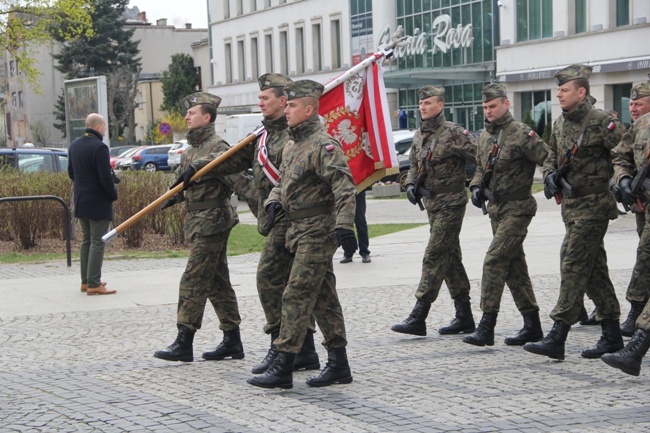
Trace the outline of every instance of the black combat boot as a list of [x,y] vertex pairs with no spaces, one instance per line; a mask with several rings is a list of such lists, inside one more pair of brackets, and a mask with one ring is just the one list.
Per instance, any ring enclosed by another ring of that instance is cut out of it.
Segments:
[[540,319],[538,311],[523,314],[524,326],[514,337],[506,337],[504,343],[513,346],[515,345],[520,346],[530,342],[536,342],[542,339],[544,336],[541,326]]
[[308,329],[304,342],[295,360],[294,367],[294,371],[303,370],[316,370],[320,369],[320,365],[318,355],[315,349],[314,340],[313,336],[314,332]]
[[274,388],[291,389],[293,386],[293,366],[295,361],[296,355],[295,353],[291,353],[278,351],[273,363],[262,375],[255,376],[247,379],[247,383],[256,386],[264,388]]
[[647,301],[643,302],[631,301],[631,308],[628,315],[626,319],[621,326],[621,332],[623,336],[630,337],[634,335],[636,328],[636,321],[642,312],[645,307]]
[[328,361],[323,369],[318,376],[312,376],[306,380],[307,385],[315,387],[319,387],[328,386],[334,384],[350,384],[353,380],[347,357],[346,348],[342,347],[343,348],[328,349]]
[[178,327],[179,332],[175,341],[170,346],[163,350],[156,351],[153,356],[160,359],[171,361],[193,362],[193,342],[195,331],[179,324]]
[[606,319],[601,322],[602,334],[599,340],[594,348],[585,350],[582,352],[581,356],[585,358],[594,359],[599,358],[606,353],[611,353],[616,352],[624,348],[624,345],[621,333],[619,320],[611,319]]
[[224,336],[222,342],[218,345],[214,351],[203,352],[202,358],[206,360],[222,360],[227,357],[232,357],[232,359],[243,359],[245,355],[244,356],[243,346],[241,341],[239,328],[228,331],[224,331]]
[[277,354],[277,351],[274,342],[279,336],[279,330],[271,332],[271,344],[266,356],[257,366],[253,367],[252,372],[254,374],[260,374],[266,371],[273,363],[274,358]]
[[420,300],[418,300],[408,318],[403,321],[402,323],[393,325],[390,329],[396,332],[420,336],[426,336],[426,322],[425,322],[431,307],[431,303]]
[[531,342],[527,343],[523,346],[524,350],[535,354],[547,356],[554,359],[563,360],[565,356],[565,344],[568,333],[572,325],[570,325],[560,321],[556,321],[551,330],[540,342]]
[[617,368],[630,375],[639,376],[640,372],[642,358],[644,357],[650,347],[650,337],[643,329],[638,329],[633,336],[625,348],[617,352],[602,355],[601,359],[607,364],[612,367]]
[[456,313],[455,317],[448,326],[442,327],[438,330],[439,334],[444,335],[459,334],[463,333],[466,334],[474,332],[476,328],[472,313],[470,300],[454,300],[454,304]]
[[584,306],[585,305],[583,305],[580,310],[578,320],[580,324],[584,324],[582,323],[585,322],[589,319],[589,316]]
[[[596,319],[596,316],[597,310],[595,307],[594,309],[590,315],[585,319],[580,320],[580,324],[584,326],[595,326],[600,324],[601,322]],[[582,310],[579,318],[582,317]],[[585,312],[586,314],[586,309]]]
[[475,332],[463,338],[463,342],[474,345],[481,346],[494,346],[494,329],[496,324],[498,313],[484,313]]

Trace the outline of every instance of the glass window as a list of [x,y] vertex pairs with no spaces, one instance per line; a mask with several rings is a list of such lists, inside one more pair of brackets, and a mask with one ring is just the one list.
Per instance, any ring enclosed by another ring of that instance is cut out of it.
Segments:
[[245,49],[243,40],[239,40],[237,43],[238,68],[238,78],[239,82],[245,81],[245,72],[246,74],[245,65]]
[[224,54],[225,58],[224,60],[226,79],[226,83],[232,83],[232,60],[231,43],[226,43],[224,49]]
[[304,38],[304,32],[302,27],[296,29],[295,33],[296,37],[296,63],[297,73],[305,73],[305,61]]
[[587,0],[575,0],[575,33],[581,33],[586,32],[587,26]]
[[331,35],[332,57],[332,68],[337,69],[341,68],[342,64],[341,36],[341,27],[339,19],[335,19],[331,21]]
[[516,0],[517,31],[517,41],[519,42],[544,38],[552,37],[552,0]]
[[539,136],[546,140],[550,135],[552,124],[551,101],[551,93],[548,89],[547,91],[525,92],[520,93],[521,106],[520,111],[521,121],[534,129]]
[[283,75],[288,75],[289,71],[288,47],[288,39],[286,31],[281,31],[280,34],[280,73],[285,74]]
[[252,77],[256,79],[259,75],[258,58],[258,38],[254,36],[251,40],[251,67]]
[[265,45],[264,51],[265,53],[265,62],[266,72],[270,73],[274,71],[273,66],[273,43],[272,34],[266,34],[264,43]]
[[313,24],[312,27],[312,45],[313,49],[314,69],[316,71],[322,71],[323,67],[321,31],[321,24]]
[[226,19],[230,18],[230,0],[224,0],[223,4],[224,8],[224,19]]
[[630,19],[629,0],[616,0],[616,25],[621,26],[630,25]]
[[617,113],[619,120],[623,123],[628,127],[630,126],[631,122],[631,116],[629,110],[629,105],[630,101],[629,97],[632,87],[632,83],[625,83],[625,84],[612,85],[613,101],[613,108]]

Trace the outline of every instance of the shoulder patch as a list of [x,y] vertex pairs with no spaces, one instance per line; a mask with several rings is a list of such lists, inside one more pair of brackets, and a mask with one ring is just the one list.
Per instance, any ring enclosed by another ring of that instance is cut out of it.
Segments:
[[529,137],[533,137],[537,134],[536,133],[535,131],[531,129],[529,133],[528,134]]
[[325,146],[325,149],[329,152],[333,151],[335,149],[335,145],[333,144],[329,144]]
[[612,121],[608,124],[607,128],[609,131],[613,131],[616,127],[616,123]]
[[469,136],[469,131],[466,129],[462,131],[463,134],[467,136],[468,134]]

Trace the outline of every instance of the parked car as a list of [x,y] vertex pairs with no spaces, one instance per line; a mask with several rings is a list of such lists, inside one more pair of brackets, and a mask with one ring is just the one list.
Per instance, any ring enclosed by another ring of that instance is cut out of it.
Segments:
[[126,162],[130,163],[132,155],[145,146],[138,146],[136,147],[132,147],[122,151],[118,156],[110,156],[110,162],[111,168],[118,170],[122,170],[123,169],[121,165]]
[[127,150],[132,149],[136,146],[129,145],[125,145],[127,146],[120,146],[110,147],[109,152],[109,156],[112,157],[116,157],[125,152]]
[[170,167],[168,165],[168,152],[173,145],[155,145],[144,147],[133,154],[129,163],[125,163],[122,165],[124,169],[139,170],[143,170],[148,172],[163,171],[169,171]]
[[66,149],[42,148],[0,148],[0,168],[10,168],[17,169],[23,172],[56,172],[67,171],[68,165],[68,158]]
[[190,146],[187,142],[188,141],[184,139],[179,141],[175,141],[168,153],[168,164],[171,170],[173,170],[179,165],[181,161],[181,157],[185,150]]

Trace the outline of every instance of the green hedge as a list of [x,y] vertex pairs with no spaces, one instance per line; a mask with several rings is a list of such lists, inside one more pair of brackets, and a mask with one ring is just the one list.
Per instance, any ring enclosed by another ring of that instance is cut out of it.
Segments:
[[[18,248],[25,250],[36,247],[43,238],[64,238],[62,218],[64,214],[59,203],[47,201],[13,202],[0,203],[0,240],[14,242]],[[150,173],[142,171],[130,171],[119,174],[121,181],[117,186],[119,200],[114,203],[115,225],[119,224],[133,215],[165,193],[174,179],[171,174],[162,172]],[[72,206],[72,183],[66,173],[23,173],[13,170],[0,170],[0,197],[47,195],[58,196],[71,206],[71,212],[74,216]],[[155,211],[145,217],[121,234],[129,248],[139,248],[146,233],[163,234],[169,236],[173,243],[179,244],[183,243],[182,225],[184,206],[175,206],[162,212]]]

